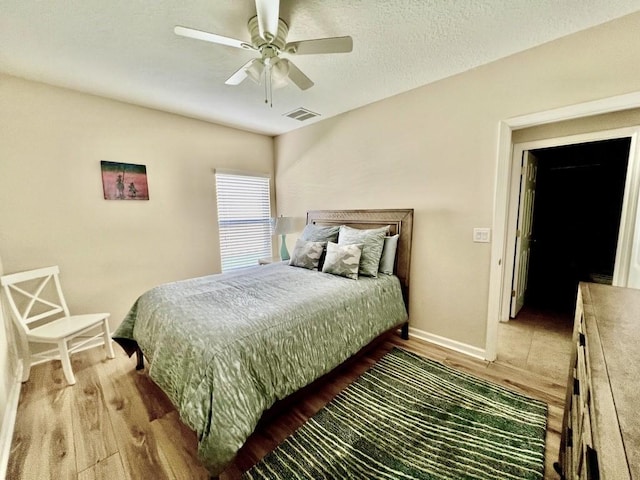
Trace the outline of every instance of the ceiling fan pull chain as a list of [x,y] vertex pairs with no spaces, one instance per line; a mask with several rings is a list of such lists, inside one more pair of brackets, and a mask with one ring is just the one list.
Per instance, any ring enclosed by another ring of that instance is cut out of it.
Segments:
[[266,68],[263,74],[264,74],[265,79],[264,80],[264,88],[265,104],[268,103],[268,88],[267,83],[268,73]]
[[272,103],[273,98],[272,87],[272,77],[271,79],[272,71],[271,64],[267,63],[264,70],[265,80],[265,103],[268,103],[271,109],[273,106],[273,101]]

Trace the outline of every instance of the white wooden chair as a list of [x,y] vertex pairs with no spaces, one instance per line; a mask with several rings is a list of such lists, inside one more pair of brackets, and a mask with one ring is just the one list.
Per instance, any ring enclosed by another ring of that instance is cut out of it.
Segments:
[[[22,382],[26,382],[29,377],[31,366],[35,360],[42,358],[47,359],[60,358],[67,383],[71,385],[75,384],[75,378],[71,367],[70,354],[102,336],[107,357],[114,358],[108,322],[109,313],[71,315],[63,295],[59,279],[59,266],[52,266],[44,268],[1,276],[0,284],[7,300],[15,323],[18,329],[23,359],[23,369]],[[32,353],[28,343],[39,343],[56,344],[58,348],[39,353]],[[101,330],[87,338],[93,331]],[[82,339],[75,339],[81,335]]]

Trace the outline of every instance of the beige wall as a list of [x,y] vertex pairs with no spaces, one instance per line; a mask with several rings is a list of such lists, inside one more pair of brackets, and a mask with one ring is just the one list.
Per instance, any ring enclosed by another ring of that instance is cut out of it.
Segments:
[[[55,264],[60,264],[66,297],[72,311],[111,311],[113,327],[118,325],[135,299],[148,288],[163,282],[220,272],[213,167],[273,173],[273,142],[271,138],[7,76],[0,76],[0,249],[6,273]],[[99,160],[146,164],[150,201],[107,201],[103,199]],[[6,375],[6,341],[0,336],[0,365]]]
[[320,208],[415,208],[410,316],[414,328],[484,349],[487,317],[490,244],[472,243],[472,227],[491,226],[495,185],[498,121],[508,118],[640,90],[640,49],[635,48],[640,27],[640,14],[635,14],[487,65],[462,74],[362,108],[276,138],[276,187],[279,212],[288,215],[303,215],[305,210]]

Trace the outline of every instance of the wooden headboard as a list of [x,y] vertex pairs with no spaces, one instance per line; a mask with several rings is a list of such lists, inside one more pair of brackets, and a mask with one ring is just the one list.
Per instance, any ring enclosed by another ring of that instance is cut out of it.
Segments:
[[307,216],[307,224],[328,225],[345,225],[355,228],[364,229],[375,228],[390,225],[390,235],[400,234],[396,255],[395,272],[402,285],[405,302],[408,309],[408,300],[410,272],[413,218],[413,209],[380,209],[378,210],[324,210],[308,211]]

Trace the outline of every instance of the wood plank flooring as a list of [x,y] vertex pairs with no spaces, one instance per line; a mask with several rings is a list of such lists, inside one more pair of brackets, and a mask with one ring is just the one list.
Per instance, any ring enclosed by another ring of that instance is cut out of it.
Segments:
[[[128,359],[120,348],[116,346],[116,359],[106,361],[103,349],[97,348],[73,355],[73,366],[77,381],[75,386],[67,388],[59,362],[51,362],[33,367],[29,382],[23,384],[7,473],[7,478],[12,480],[35,479],[122,480],[157,479],[205,479],[209,476],[196,457],[196,435],[179,421],[177,413],[163,393],[157,388],[144,372],[135,372],[135,359]],[[549,403],[545,478],[556,479],[552,464],[556,459],[559,445],[564,395],[564,379],[554,379],[504,364],[484,362],[416,339],[405,341],[392,334],[359,356],[290,398],[278,404],[264,416],[257,429],[222,476],[221,480],[235,479],[271,450],[393,347],[398,346]]]

